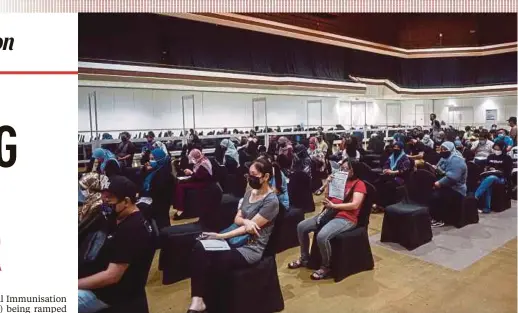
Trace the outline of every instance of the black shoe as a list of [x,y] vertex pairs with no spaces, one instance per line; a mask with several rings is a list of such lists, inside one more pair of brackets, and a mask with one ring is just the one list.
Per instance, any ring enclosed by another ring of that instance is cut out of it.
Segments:
[[207,312],[206,310],[200,311],[192,310],[190,309],[186,312],[189,313],[207,313]]

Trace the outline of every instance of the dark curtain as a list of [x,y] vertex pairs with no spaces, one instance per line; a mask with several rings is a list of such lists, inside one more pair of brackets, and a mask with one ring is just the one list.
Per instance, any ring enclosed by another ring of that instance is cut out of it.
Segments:
[[397,58],[383,55],[246,30],[152,14],[79,14],[79,58],[86,61],[105,60],[116,62],[133,62],[150,63],[160,66],[278,76],[289,76],[342,81],[350,81],[349,75],[369,78],[388,79],[401,87],[414,88],[455,87],[517,83],[517,53],[510,53],[479,57],[408,59]]

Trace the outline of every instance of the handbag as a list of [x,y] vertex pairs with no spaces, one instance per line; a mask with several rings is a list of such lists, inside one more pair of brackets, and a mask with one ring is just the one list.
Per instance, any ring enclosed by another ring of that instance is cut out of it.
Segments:
[[[319,230],[325,226],[328,222],[335,218],[339,211],[339,210],[334,209],[326,207],[324,207],[321,212],[317,218],[317,225]],[[351,187],[344,198],[343,204],[344,203],[349,202],[351,199],[356,185],[359,181],[358,179]]]
[[[226,239],[227,242],[231,248],[237,248],[243,246],[247,244],[252,240],[252,236],[249,234],[244,234],[242,235],[241,235]],[[228,227],[220,232],[220,234],[226,233],[234,230],[240,227],[240,226],[234,223]],[[258,212],[262,204],[257,206],[258,209],[250,214],[251,216],[255,216]],[[269,193],[260,201],[264,202],[265,198],[271,193]]]

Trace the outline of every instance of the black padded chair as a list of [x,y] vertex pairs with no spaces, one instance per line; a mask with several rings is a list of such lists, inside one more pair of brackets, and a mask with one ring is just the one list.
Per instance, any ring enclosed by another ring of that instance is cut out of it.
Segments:
[[361,162],[360,161],[358,168],[359,172],[355,174],[359,177],[359,178],[365,182],[370,182],[368,183],[374,184],[378,182],[379,178],[379,173],[374,172],[370,166],[365,163]]
[[196,242],[196,238],[204,231],[219,231],[219,225],[231,225],[233,217],[228,221],[222,221],[229,216],[223,213],[221,204],[222,200],[222,192],[220,186],[215,183],[207,186],[204,191],[202,202],[204,207],[201,211],[200,218],[198,222],[180,225],[175,225],[164,228],[160,231],[160,244],[159,269],[163,271],[163,276],[162,281],[165,285],[174,283],[190,277],[189,268],[189,261],[192,250]]
[[474,193],[478,187],[480,179],[480,175],[483,171],[483,167],[473,162],[466,162],[467,168],[467,178],[466,182],[467,188],[468,193]]
[[511,206],[511,199],[507,191],[508,187],[507,185],[497,184],[493,184],[492,189],[491,206],[491,210],[494,212],[501,212],[506,210],[510,208]]
[[479,222],[478,207],[478,201],[473,195],[468,195],[462,198],[462,201],[460,205],[450,203],[446,211],[445,218],[445,224],[454,226],[457,228],[461,228],[467,225],[471,224],[475,224]]
[[[280,229],[280,235],[278,240],[278,244],[276,248],[276,252],[280,253],[286,250],[294,247],[299,246],[297,231],[297,227],[299,223],[303,221],[305,217],[303,210],[291,206],[289,210],[285,212],[285,215],[281,225],[279,225]],[[285,208],[280,203],[280,210],[285,210]]]
[[315,209],[315,204],[313,198],[311,187],[311,181],[310,176],[303,172],[298,171],[291,174],[289,178],[288,189],[290,203],[292,206],[300,209],[304,212],[313,212]]
[[209,313],[239,313],[243,312],[252,313],[268,313],[279,312],[284,309],[284,302],[278,277],[277,266],[275,258],[275,252],[282,234],[282,226],[285,216],[285,212],[281,206],[275,221],[275,226],[262,258],[258,263],[248,268],[233,271],[230,275],[222,276],[217,274],[211,278],[211,290],[206,300]]
[[391,242],[398,243],[407,249],[412,250],[432,240],[431,219],[429,212],[428,203],[433,190],[433,185],[436,180],[435,175],[426,170],[417,170],[405,188],[406,194],[405,199],[398,203],[389,206],[385,209],[380,242]]
[[[358,216],[358,222],[355,228],[349,231],[346,231],[338,235],[331,240],[332,253],[331,261],[332,277],[336,283],[351,275],[364,271],[372,270],[374,267],[374,262],[370,246],[368,235],[368,227],[372,204],[376,196],[376,190],[374,186],[368,182],[364,182],[367,189],[367,194],[364,200]],[[313,241],[308,267],[314,269],[319,269],[321,262],[321,256],[317,244]],[[316,238],[317,232],[312,237]]]

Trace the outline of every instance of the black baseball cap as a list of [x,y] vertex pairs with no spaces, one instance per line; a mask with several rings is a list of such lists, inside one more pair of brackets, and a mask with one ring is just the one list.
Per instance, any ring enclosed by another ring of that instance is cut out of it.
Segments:
[[514,117],[511,117],[506,121],[511,122],[512,122],[516,124],[517,122],[517,118],[513,116]]
[[126,197],[130,198],[132,202],[135,202],[136,196],[138,192],[136,185],[132,181],[127,178],[123,176],[113,176],[108,179],[108,181],[104,183],[101,189],[103,192],[107,192],[115,196],[118,200],[122,200],[126,198]]

